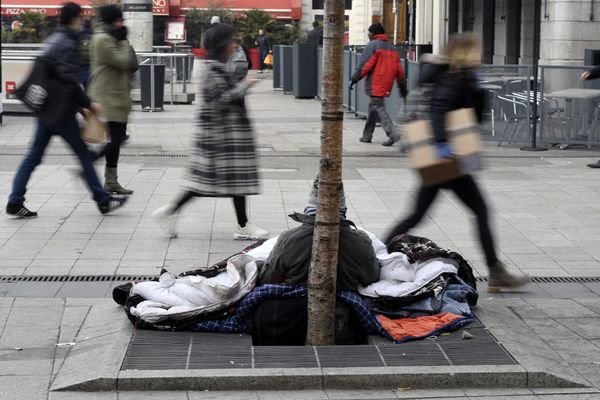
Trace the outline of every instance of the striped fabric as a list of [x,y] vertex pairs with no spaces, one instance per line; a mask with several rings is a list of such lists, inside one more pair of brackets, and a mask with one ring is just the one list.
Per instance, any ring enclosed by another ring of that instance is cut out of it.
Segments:
[[259,194],[259,183],[254,135],[247,113],[244,100],[247,89],[246,83],[233,84],[230,74],[225,71],[225,64],[212,60],[206,62],[203,72],[199,101],[200,105],[197,128],[194,134],[190,162],[186,176],[186,189],[204,196],[226,197]]
[[[234,315],[225,319],[204,321],[198,323],[192,326],[191,330],[196,331],[203,331],[229,333],[245,333],[247,329],[245,322],[245,317],[251,314],[258,305],[266,298],[287,298],[306,297],[308,292],[306,286],[291,284],[266,284],[256,288],[245,297],[237,308]],[[336,294],[338,299],[346,303],[351,307],[362,326],[366,329],[369,334],[377,334],[386,337],[390,337],[388,333],[384,330],[380,323],[366,302],[357,293],[350,291],[341,291]]]

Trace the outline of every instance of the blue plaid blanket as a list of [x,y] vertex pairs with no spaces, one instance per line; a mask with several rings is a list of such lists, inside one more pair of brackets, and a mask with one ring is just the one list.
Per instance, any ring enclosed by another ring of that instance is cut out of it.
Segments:
[[[265,299],[270,298],[289,298],[306,297],[308,292],[306,286],[290,284],[267,284],[256,288],[244,297],[233,315],[224,319],[203,321],[192,325],[191,330],[196,331],[218,332],[225,333],[243,333],[247,332],[247,327],[245,323],[245,317],[251,314],[256,307]],[[357,293],[349,291],[341,291],[337,293],[337,299],[346,303],[352,308],[362,325],[369,334],[376,334],[390,338],[389,334],[385,331],[368,305]]]

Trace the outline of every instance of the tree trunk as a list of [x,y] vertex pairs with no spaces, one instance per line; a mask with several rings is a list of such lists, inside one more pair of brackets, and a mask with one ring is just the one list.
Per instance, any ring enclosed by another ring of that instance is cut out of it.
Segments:
[[340,216],[339,211],[340,192],[342,188],[342,172],[343,86],[343,43],[344,21],[344,0],[325,0],[324,26],[323,74],[321,141],[321,153],[319,177],[319,196],[312,249],[312,256],[308,281],[308,322],[307,345],[333,345],[334,341],[336,286]]

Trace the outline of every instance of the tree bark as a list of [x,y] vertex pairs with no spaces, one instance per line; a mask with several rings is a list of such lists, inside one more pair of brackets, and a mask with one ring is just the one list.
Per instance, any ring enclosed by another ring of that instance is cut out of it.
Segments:
[[319,178],[319,196],[312,249],[312,254],[308,282],[308,327],[306,344],[311,345],[334,345],[336,283],[340,218],[339,209],[339,201],[342,188],[342,168],[343,92],[343,44],[344,22],[344,0],[325,0],[324,21],[323,75],[321,141],[321,152]]

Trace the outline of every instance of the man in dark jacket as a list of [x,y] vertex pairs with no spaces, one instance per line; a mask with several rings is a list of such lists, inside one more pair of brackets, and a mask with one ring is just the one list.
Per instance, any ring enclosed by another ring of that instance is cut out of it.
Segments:
[[266,56],[271,53],[271,44],[263,29],[260,29],[258,36],[255,43],[259,48],[259,59],[260,67],[259,74],[263,73],[266,66],[264,63]]
[[[584,80],[592,80],[600,78],[600,66],[598,66],[590,70],[586,71],[581,74],[581,79]],[[600,160],[596,161],[598,162],[587,164],[588,167],[593,168],[600,168]]]
[[[280,235],[265,265],[261,270],[259,278],[260,284],[275,283],[306,284],[308,280],[308,275],[311,258],[318,189],[318,177],[313,184],[308,203],[303,214],[297,213],[289,215],[293,220],[303,225],[285,232]],[[337,290],[346,290],[357,291],[359,285],[366,286],[378,280],[380,268],[370,239],[365,232],[357,230],[353,222],[345,219],[346,207],[342,196],[340,211],[340,225],[337,279]]]
[[404,81],[404,71],[400,63],[400,57],[394,46],[387,41],[384,28],[379,22],[369,27],[369,37],[370,41],[361,55],[358,67],[350,80],[350,88],[360,80],[366,77],[366,92],[371,98],[368,116],[360,142],[371,143],[374,130],[378,119],[381,121],[382,126],[389,139],[382,144],[389,147],[399,140],[399,135],[395,131],[393,123],[385,108],[384,99],[390,95],[394,82],[397,81],[402,97],[406,97],[407,93]]
[[[14,179],[12,189],[6,209],[7,214],[21,218],[28,218],[37,217],[37,213],[29,210],[24,206],[26,187],[30,177],[36,167],[41,163],[44,152],[53,135],[60,135],[76,154],[83,168],[83,175],[102,214],[107,213],[123,205],[125,199],[116,198],[109,195],[103,188],[99,181],[94,167],[92,154],[80,137],[80,129],[75,115],[80,107],[96,113],[100,112],[100,104],[91,102],[79,82],[80,74],[78,45],[78,32],[81,27],[81,6],[75,3],[69,2],[62,7],[60,15],[60,25],[55,32],[48,38],[44,52],[42,56],[51,61],[52,69],[49,74],[56,77],[69,92],[71,97],[55,99],[59,101],[69,102],[67,109],[72,110],[56,124],[50,125],[39,119],[37,125],[37,129],[31,149],[21,164]],[[52,92],[47,95],[52,97]]]
[[313,25],[313,29],[312,30],[308,32],[308,44],[321,45],[323,45],[323,30],[320,26],[320,25],[318,21],[314,21],[312,25]]

